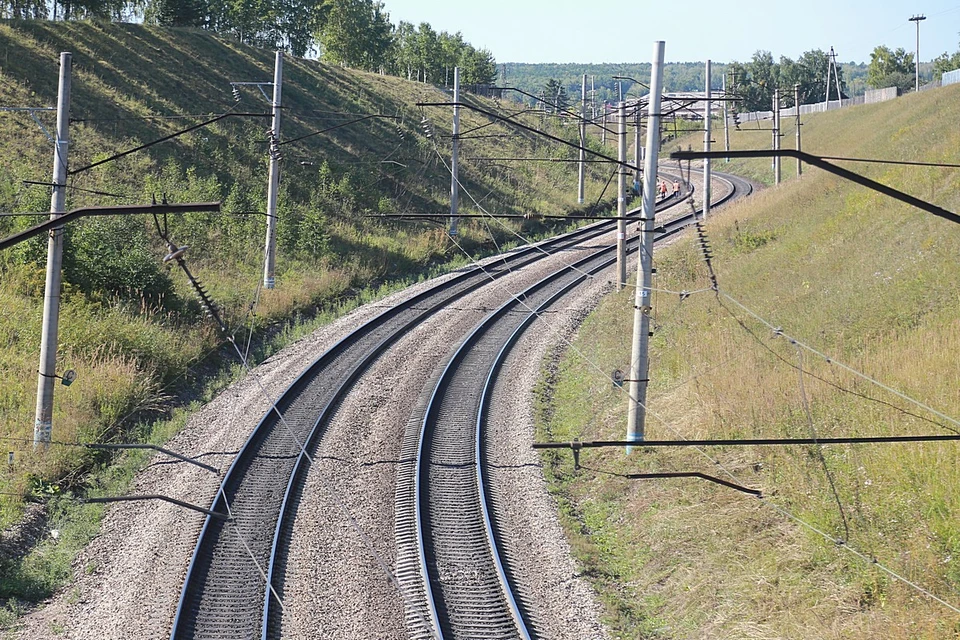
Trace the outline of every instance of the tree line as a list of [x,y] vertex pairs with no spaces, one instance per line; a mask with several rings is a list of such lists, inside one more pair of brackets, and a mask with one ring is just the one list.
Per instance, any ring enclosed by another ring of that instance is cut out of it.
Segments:
[[496,79],[497,67],[491,51],[476,48],[464,40],[461,33],[438,32],[425,22],[415,25],[408,22],[392,23],[383,3],[377,0],[166,0],[0,0],[0,17],[20,19],[96,19],[116,21],[135,21],[166,26],[199,28],[226,35],[253,46],[282,49],[300,57],[316,52],[326,61],[354,68],[401,76],[437,84],[450,84],[454,67],[461,67],[461,81],[467,84],[490,84]]

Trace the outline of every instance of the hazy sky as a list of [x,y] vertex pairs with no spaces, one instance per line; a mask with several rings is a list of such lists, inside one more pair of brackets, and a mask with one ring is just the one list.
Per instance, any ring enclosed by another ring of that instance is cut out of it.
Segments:
[[461,32],[472,45],[491,50],[498,62],[649,62],[654,40],[665,40],[665,60],[673,62],[712,60],[720,62],[748,60],[756,50],[770,50],[776,60],[782,55],[795,59],[807,50],[834,48],[840,62],[868,62],[874,46],[881,45],[915,51],[916,27],[908,18],[920,14],[927,16],[920,24],[920,61],[928,61],[945,51],[953,53],[960,49],[960,0],[851,0],[812,0],[768,2],[717,0],[594,2],[574,0],[383,0],[392,21],[427,22],[439,31]]

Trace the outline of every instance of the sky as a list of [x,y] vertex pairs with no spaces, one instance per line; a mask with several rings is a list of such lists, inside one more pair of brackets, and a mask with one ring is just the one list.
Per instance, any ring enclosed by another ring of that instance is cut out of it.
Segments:
[[654,40],[664,40],[666,62],[691,62],[709,59],[719,62],[748,61],[757,50],[771,51],[775,60],[783,56],[793,59],[812,49],[835,50],[839,62],[869,62],[870,54],[877,45],[916,51],[917,25],[908,19],[916,14],[927,16],[920,24],[920,61],[925,62],[946,51],[952,54],[960,49],[960,0],[831,0],[760,2],[722,0],[657,2],[637,0],[622,2],[590,2],[575,0],[382,0],[392,22],[430,23],[437,31],[459,32],[474,46],[491,50],[497,62],[620,63],[651,61]]

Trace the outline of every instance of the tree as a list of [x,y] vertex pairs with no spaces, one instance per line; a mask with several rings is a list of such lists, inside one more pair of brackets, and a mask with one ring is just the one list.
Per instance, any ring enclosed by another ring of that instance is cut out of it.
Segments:
[[545,85],[542,93],[544,101],[546,105],[546,110],[552,113],[559,113],[565,110],[569,107],[569,102],[566,90],[562,83],[552,77]]
[[441,47],[437,33],[428,23],[422,22],[418,28],[414,40],[414,56],[417,63],[418,79],[424,82],[437,82],[443,71],[441,60]]
[[459,64],[461,68],[461,76],[463,81],[468,84],[494,84],[497,76],[497,65],[492,53],[486,49],[478,50],[468,44],[461,54]]
[[869,64],[867,82],[869,86],[877,89],[886,87],[895,86],[906,92],[914,85],[914,54],[906,52],[903,48],[899,48],[894,51],[885,46],[876,46],[871,55],[871,60]]
[[730,65],[734,75],[733,91],[741,97],[742,101],[738,108],[739,111],[745,112],[771,110],[773,91],[778,86],[780,71],[780,66],[774,62],[772,55],[769,51],[756,51],[749,63],[743,64],[735,62]]
[[402,21],[393,29],[391,50],[392,54],[389,66],[390,72],[395,75],[404,76],[409,80],[413,79],[414,70],[418,68],[418,63],[416,55],[416,38],[417,34],[416,27],[411,23]]
[[461,58],[467,46],[460,32],[451,35],[446,32],[441,32],[439,36],[439,48],[441,59],[441,63],[444,69],[444,85],[448,86],[452,80],[452,75],[454,67],[461,66]]
[[0,2],[0,18],[27,19],[45,19],[48,14],[46,0],[9,0],[5,2]]
[[323,49],[322,54],[324,59],[342,65],[371,71],[384,69],[388,61],[386,55],[392,44],[392,25],[382,3],[374,0],[328,0],[329,12],[319,38]]
[[951,55],[945,52],[933,59],[933,75],[935,80],[940,80],[944,73],[958,69],[960,69],[960,50]]
[[156,0],[149,8],[144,20],[165,26],[184,27],[201,27],[206,23],[207,13],[207,6],[203,0]]

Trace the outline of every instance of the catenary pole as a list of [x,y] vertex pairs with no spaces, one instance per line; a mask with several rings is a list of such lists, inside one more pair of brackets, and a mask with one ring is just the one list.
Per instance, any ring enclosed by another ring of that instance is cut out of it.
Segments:
[[[794,92],[796,115],[796,147],[797,151],[801,151],[801,121],[800,98],[800,84],[794,84]],[[799,157],[797,159],[797,176],[802,177],[802,163]]]
[[622,100],[618,105],[618,134],[617,138],[618,144],[618,196],[617,200],[618,206],[617,255],[617,290],[622,290],[626,283],[626,207],[627,169],[625,165],[626,161],[626,106]]
[[[726,83],[726,70],[722,77],[722,86],[723,100],[722,104],[724,127],[724,148],[729,153],[730,147],[728,113]],[[729,157],[725,160],[729,163]]]
[[587,81],[587,75],[583,73],[582,80],[581,103],[581,116],[579,128],[579,138],[580,144],[578,174],[578,203],[583,204],[585,200],[585,164],[586,122],[587,96],[587,91],[586,87]]
[[[711,149],[711,111],[712,107],[710,78],[711,74],[711,61],[708,59],[705,64],[705,99],[704,120],[705,124],[704,133],[704,150],[709,153]],[[703,163],[703,181],[704,185],[703,204],[703,216],[705,220],[710,212],[711,188],[711,163],[710,159],[705,159]]]
[[450,208],[451,214],[449,234],[455,237],[458,233],[458,218],[459,190],[458,167],[460,124],[459,108],[460,96],[460,72],[459,67],[454,67],[453,120],[451,170],[451,203]]
[[635,104],[635,124],[634,147],[634,167],[635,165],[634,179],[635,183],[639,184],[641,176],[642,156],[641,133],[642,126],[641,109],[640,110],[639,99]]
[[[641,238],[638,265],[638,281],[635,294],[633,338],[629,379],[629,395],[627,441],[643,441],[644,435],[646,394],[649,378],[648,341],[649,343],[652,278],[652,259],[655,213],[657,173],[660,131],[660,118],[664,53],[665,43],[657,40],[654,44],[649,98],[641,223]],[[632,447],[626,446],[626,450],[629,454]]]
[[[64,228],[60,227],[50,231],[48,238],[48,251],[42,325],[41,344],[35,417],[34,448],[46,448],[51,440],[54,386],[56,378],[58,327],[61,293],[63,240]],[[66,184],[68,169],[69,124],[72,53],[62,52],[60,58],[60,69],[58,93],[56,137],[52,177],[53,188],[51,198],[50,219],[59,219],[65,210]]]
[[275,71],[274,75],[272,108],[273,116],[270,135],[271,139],[267,199],[267,225],[265,245],[264,278],[264,288],[273,289],[275,285],[277,218],[277,203],[279,184],[279,165],[280,155],[279,151],[281,112],[282,75],[283,53],[278,50],[275,54]]

